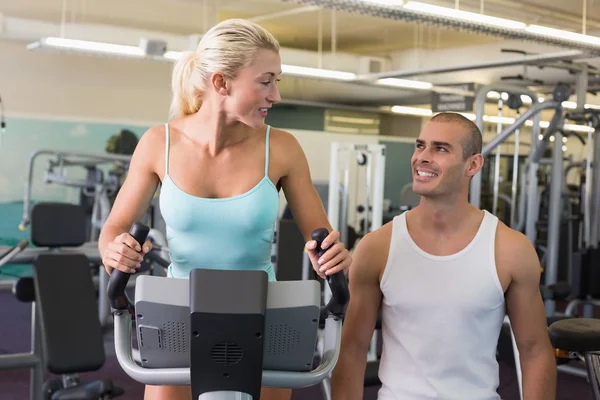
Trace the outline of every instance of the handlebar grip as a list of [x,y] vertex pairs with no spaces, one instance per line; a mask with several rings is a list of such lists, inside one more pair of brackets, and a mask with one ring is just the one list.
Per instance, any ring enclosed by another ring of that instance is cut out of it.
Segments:
[[[134,305],[133,304],[128,297],[125,291],[127,284],[131,274],[115,269],[114,269],[111,274],[108,284],[107,292],[110,305],[113,310],[123,310],[128,309],[133,314]],[[134,223],[128,232],[141,246],[145,242],[149,232],[149,227],[139,223]]]
[[[350,298],[347,280],[343,270],[331,275],[327,275],[327,282],[332,292],[332,296],[329,302],[325,307],[323,311],[326,313],[328,312],[343,319],[345,312],[345,310]],[[317,245],[316,250],[319,257],[320,257],[327,251],[321,248],[322,242],[325,240],[329,233],[326,228],[318,228],[311,233],[312,240],[315,240]]]

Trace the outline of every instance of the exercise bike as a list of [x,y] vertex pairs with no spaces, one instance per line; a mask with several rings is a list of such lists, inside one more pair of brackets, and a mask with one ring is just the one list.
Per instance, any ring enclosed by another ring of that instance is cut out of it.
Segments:
[[[196,269],[190,272],[189,279],[178,279],[155,276],[139,276],[136,281],[134,303],[128,298],[125,289],[130,275],[118,270],[112,272],[108,286],[108,295],[114,317],[115,349],[117,359],[124,371],[136,381],[150,385],[191,385],[193,398],[203,400],[242,400],[259,399],[261,387],[298,388],[311,386],[319,383],[329,376],[339,357],[342,323],[349,298],[347,281],[343,270],[327,278],[332,298],[322,307],[320,282],[313,280],[269,282],[265,271]],[[320,323],[324,325],[324,347],[319,367],[313,368],[313,361]],[[136,223],[129,232],[140,244],[144,243],[149,230],[146,226]],[[317,241],[319,256],[325,252],[319,247],[329,232],[321,228],[312,232],[312,239]],[[132,356],[132,325],[134,319],[140,360],[136,362]]]

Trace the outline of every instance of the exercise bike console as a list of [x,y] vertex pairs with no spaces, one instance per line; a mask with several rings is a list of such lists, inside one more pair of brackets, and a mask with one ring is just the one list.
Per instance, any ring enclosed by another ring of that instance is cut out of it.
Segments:
[[[346,278],[342,271],[327,278],[333,296],[328,304],[321,308],[320,283],[312,280],[269,282],[266,271],[246,270],[193,269],[187,280],[154,276],[139,276],[136,281],[135,304],[126,297],[125,287],[130,275],[114,269],[109,282],[108,293],[114,317],[116,354],[120,364],[127,374],[139,382],[152,385],[191,385],[194,399],[258,399],[261,387],[299,388],[315,385],[328,377],[338,359],[341,340],[341,327],[349,296]],[[324,348],[320,365],[313,369],[313,359],[319,327],[324,322]],[[133,360],[131,346],[132,317],[136,322],[135,326],[141,365]],[[146,239],[147,227],[134,223],[130,232],[141,245]],[[312,238],[317,241],[320,256],[324,251],[319,247],[328,233],[325,228],[313,231]]]

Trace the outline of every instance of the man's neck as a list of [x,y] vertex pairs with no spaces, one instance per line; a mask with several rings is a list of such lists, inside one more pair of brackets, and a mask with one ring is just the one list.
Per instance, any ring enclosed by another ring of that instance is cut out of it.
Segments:
[[476,211],[464,198],[428,198],[422,197],[419,206],[414,209],[415,213],[415,218],[422,229],[437,234],[445,235],[460,231],[464,224],[469,221],[469,217]]

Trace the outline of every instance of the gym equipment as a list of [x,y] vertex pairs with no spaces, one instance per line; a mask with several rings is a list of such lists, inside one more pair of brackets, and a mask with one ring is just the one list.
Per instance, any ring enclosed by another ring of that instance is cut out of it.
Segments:
[[[488,143],[483,146],[482,154],[484,158],[505,141],[531,118],[533,118],[532,129],[531,148],[521,176],[526,178],[521,184],[520,206],[519,219],[512,228],[522,227],[529,240],[535,245],[538,236],[537,223],[539,208],[538,179],[538,169],[543,155],[553,134],[556,143],[561,143],[564,118],[562,102],[569,98],[571,91],[569,85],[559,84],[554,90],[552,100],[540,102],[536,93],[523,88],[506,85],[493,85],[485,86],[478,90],[475,101],[476,117],[476,125],[484,132],[483,119],[485,102],[490,91],[505,92],[510,96],[528,96],[531,100],[531,107],[516,119],[514,123],[502,131]],[[551,179],[548,212],[548,242],[544,267],[544,278],[543,285],[547,287],[557,283],[558,271],[558,253],[560,241],[561,209],[564,175],[562,146],[553,146]],[[479,209],[481,197],[481,172],[471,180],[470,202]],[[541,130],[540,123],[542,110],[553,110],[554,114],[544,134],[540,135]],[[522,391],[519,355],[511,328],[515,361],[521,397]],[[547,317],[555,315],[555,296],[546,296],[545,304]],[[505,324],[510,325],[509,317],[505,317]]]
[[[32,302],[32,348],[31,353],[0,355],[0,369],[31,368],[30,400],[86,400],[109,399],[124,394],[123,390],[114,386],[110,380],[100,380],[84,384],[80,382],[77,374],[100,369],[105,361],[103,336],[96,305],[96,293],[89,267],[90,262],[84,254],[60,251],[62,247],[80,246],[86,239],[85,214],[82,206],[62,203],[40,203],[32,208],[31,240],[34,245],[48,247],[47,251],[38,253],[33,261],[33,276],[21,278],[14,283],[13,292],[19,301]],[[6,259],[25,249],[27,244],[23,241],[0,260],[2,264],[13,261]],[[43,382],[45,369],[63,378]],[[64,318],[66,309],[77,318]]]
[[[140,276],[136,285],[135,303],[131,303],[124,290],[130,275],[117,270],[112,271],[108,288],[108,294],[114,317],[116,356],[123,370],[135,380],[145,384],[162,385],[191,385],[194,399],[233,400],[258,399],[261,387],[299,388],[320,383],[330,373],[338,359],[341,339],[341,327],[349,297],[347,282],[343,271],[333,275],[327,280],[333,296],[324,307],[320,306],[320,284],[314,281],[269,282],[265,271],[195,269],[190,272],[189,280],[149,276]],[[319,367],[312,369],[318,326],[322,320],[325,324],[325,349]],[[141,360],[140,365],[133,361],[131,345],[132,318],[135,318],[138,343]],[[134,224],[129,233],[140,243],[144,243],[149,228],[140,224]],[[326,229],[318,229],[311,235],[320,245],[328,234]]]
[[[379,144],[356,144],[341,142],[335,142],[331,144],[330,158],[330,171],[328,205],[328,218],[333,228],[340,230],[343,242],[347,243],[347,230],[339,228],[348,226],[348,217],[350,208],[358,209],[358,204],[350,204],[349,186],[351,163],[355,162],[360,166],[365,166],[364,200],[361,204],[364,214],[363,223],[358,235],[362,236],[381,227],[383,222],[385,166],[386,157],[385,150],[386,146]],[[371,371],[378,370],[377,341],[379,336],[374,331],[368,354],[368,361]],[[324,392],[326,399],[330,398],[328,382],[324,382]],[[328,301],[330,294],[326,287],[323,298]],[[340,183],[340,176],[343,176],[343,183]],[[355,190],[359,188],[358,181]]]
[[571,318],[562,320],[552,323],[549,327],[549,337],[553,346],[556,350],[559,363],[564,364],[574,359],[584,359],[586,367],[586,376],[590,384],[592,395],[594,400],[600,400],[600,365],[599,361],[600,343],[600,320],[589,318]]
[[[364,218],[365,223],[361,230],[366,233],[381,227],[382,223],[385,168],[385,145],[375,144],[364,145],[341,142],[335,142],[331,144],[330,161],[330,170],[328,204],[328,218],[333,228],[339,230],[342,242],[348,243],[347,230],[341,228],[349,225],[348,221],[349,209],[357,209],[358,204],[350,204],[349,184],[351,165],[351,160],[365,167],[364,202],[361,202],[365,213]],[[343,183],[340,183],[340,176],[343,176]],[[358,191],[358,183],[354,189]]]
[[[31,190],[33,182],[36,159],[42,156],[54,156],[55,158],[48,159],[48,166],[44,173],[44,183],[53,183],[81,189],[80,202],[85,207],[90,219],[88,228],[89,232],[85,242],[96,241],[102,226],[110,211],[111,205],[108,197],[120,189],[120,176],[110,173],[105,181],[103,172],[97,167],[106,164],[119,165],[123,170],[127,170],[131,156],[116,154],[98,154],[66,151],[51,149],[40,149],[32,152],[29,157],[27,177],[24,190],[24,203],[22,220],[18,228],[24,231],[30,222],[30,212]],[[67,167],[83,167],[86,171],[86,177],[82,179],[72,179],[68,177]]]

